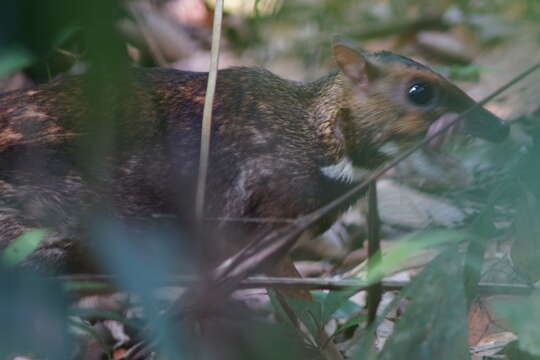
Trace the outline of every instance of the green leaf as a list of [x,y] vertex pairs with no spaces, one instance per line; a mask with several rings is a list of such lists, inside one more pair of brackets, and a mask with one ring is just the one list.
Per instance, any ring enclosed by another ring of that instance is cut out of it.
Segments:
[[375,264],[367,279],[368,284],[376,283],[386,276],[400,269],[402,265],[418,254],[421,250],[450,243],[457,243],[466,239],[470,235],[462,231],[436,230],[432,231],[417,233],[411,235],[399,241],[389,252],[385,253],[380,262]]
[[[286,305],[303,324],[308,328],[311,334],[317,337],[322,326],[325,326],[321,322],[321,303],[317,301],[311,301],[284,296],[286,303]],[[272,305],[281,318],[286,320],[286,321],[292,328],[296,329],[296,325],[288,314],[288,312],[281,303],[275,291],[270,289],[268,292]]]
[[501,301],[495,303],[494,308],[498,315],[509,323],[512,329],[518,335],[518,345],[519,349],[528,353],[534,356],[540,356],[540,342],[537,340],[540,339],[540,328],[538,325],[540,321],[540,291],[536,290],[529,298],[523,299],[511,299],[509,303],[507,298],[505,302]]
[[460,253],[457,246],[453,246],[441,254],[423,270],[404,291],[405,296],[411,300],[396,326],[392,335],[387,341],[380,355],[379,360],[398,359],[404,356],[408,359],[434,359],[443,360],[466,359],[468,354],[467,317],[467,310],[463,279],[464,255]]
[[359,291],[355,289],[347,289],[345,290],[332,290],[325,295],[321,302],[321,323],[326,324],[334,314],[340,317],[349,317],[361,310],[361,307],[348,299]]
[[13,72],[25,67],[31,64],[32,60],[31,54],[26,50],[22,48],[12,48],[14,49],[9,49],[0,55],[0,79],[8,75]]
[[16,239],[5,249],[0,258],[0,262],[7,266],[13,266],[18,264],[25,260],[31,253],[37,249],[48,230],[44,229],[38,229],[25,232]]
[[522,273],[528,277],[528,281],[534,283],[540,279],[540,260],[540,204],[537,198],[532,192],[525,191],[519,200],[514,219],[514,223],[515,235],[511,250],[511,256],[512,262],[519,272]]
[[[288,297],[286,297],[287,304],[294,313],[297,318],[308,328],[313,335],[318,337],[319,332],[328,322],[335,313],[340,317],[349,317],[361,310],[360,306],[349,300],[350,297],[359,291],[355,289],[348,289],[346,290],[334,290],[327,293],[322,291],[315,291],[312,293],[314,300],[310,301]],[[269,290],[269,293],[273,307],[279,313],[282,318],[290,320],[288,315],[276,296],[275,292]],[[293,325],[289,320],[289,324]]]
[[88,281],[68,281],[63,283],[63,288],[67,291],[93,291],[106,290],[111,288],[110,285],[102,282]]

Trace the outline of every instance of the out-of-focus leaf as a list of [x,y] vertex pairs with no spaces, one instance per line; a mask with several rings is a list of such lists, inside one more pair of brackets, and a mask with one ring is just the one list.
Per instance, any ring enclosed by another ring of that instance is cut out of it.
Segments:
[[478,82],[480,78],[480,74],[482,73],[484,69],[474,64],[463,66],[452,66],[450,69],[450,78],[457,81],[463,81]]
[[180,268],[185,271],[189,271],[195,265],[189,249],[182,249],[183,242],[179,234],[172,229],[168,229],[165,225],[161,228],[140,226],[135,224],[129,226],[118,221],[110,221],[97,216],[91,227],[93,231],[92,237],[94,248],[98,253],[97,257],[102,263],[103,268],[118,276],[118,282],[125,288],[144,297],[150,301],[151,297],[150,290],[154,289],[172,274]]
[[466,359],[468,354],[467,333],[467,312],[463,281],[463,255],[459,253],[458,247],[454,246],[445,251],[428,265],[421,274],[416,277],[404,291],[404,295],[412,300],[397,324],[393,334],[388,340],[380,355],[379,359],[383,360],[400,358],[415,359],[434,359],[443,360]]
[[18,264],[25,260],[31,253],[37,249],[44,237],[47,232],[47,229],[37,229],[35,230],[27,231],[21,235],[6,248],[2,254],[1,258],[1,262],[5,265],[9,266],[13,266]]
[[375,264],[367,280],[368,283],[376,283],[386,276],[397,270],[407,261],[418,254],[422,250],[428,248],[450,243],[457,243],[466,239],[470,235],[462,231],[438,230],[418,233],[413,234],[403,239],[388,252],[383,255],[381,262]]
[[473,300],[476,296],[484,262],[484,255],[488,240],[492,238],[497,234],[497,230],[494,224],[494,220],[493,216],[496,202],[508,188],[509,182],[506,180],[496,186],[490,194],[485,205],[469,227],[469,230],[472,235],[467,250],[465,265],[464,278],[465,289],[468,303],[471,304]]
[[456,81],[463,81],[478,82],[481,74],[492,70],[479,66],[475,64],[469,64],[467,65],[463,65],[443,66],[435,67],[436,70],[441,73]]
[[219,359],[231,359],[246,360],[250,359],[267,360],[277,360],[320,359],[319,350],[306,347],[301,338],[295,336],[295,332],[284,324],[271,324],[259,321],[250,321],[241,323],[244,329],[241,333],[230,332],[221,337],[222,341],[226,341],[227,345],[238,349],[235,357],[224,356],[222,349],[215,349],[216,352],[212,358]]
[[165,354],[187,354],[192,350],[191,345],[183,336],[182,323],[173,321],[161,315],[158,300],[152,295],[158,286],[162,284],[164,280],[181,268],[187,271],[194,262],[194,257],[188,248],[183,248],[183,239],[177,230],[173,227],[169,228],[164,225],[160,228],[136,224],[126,224],[119,221],[112,221],[96,215],[90,227],[92,230],[91,239],[97,254],[96,258],[102,260],[102,268],[115,275],[119,286],[138,296],[143,304],[146,318],[151,321],[160,339],[161,348]]
[[494,304],[494,308],[500,317],[506,319],[518,337],[518,345],[519,349],[535,356],[540,356],[540,328],[538,325],[540,322],[540,291],[535,291],[531,296],[525,299],[517,299],[511,302],[500,302]]
[[31,64],[33,60],[31,54],[26,50],[22,48],[14,48],[0,53],[0,78],[4,77]]
[[71,281],[63,283],[63,288],[67,291],[94,291],[98,292],[99,290],[110,289],[110,285],[101,282],[87,281]]
[[0,359],[13,359],[17,355],[32,354],[32,358],[47,359],[71,359],[73,354],[72,349],[72,340],[67,330],[67,303],[59,283],[34,274],[18,271],[12,269],[6,270],[0,267],[0,288],[2,292],[0,299]]
[[67,27],[61,30],[53,41],[53,46],[55,47],[59,47],[63,46],[63,45],[83,30],[80,26],[67,26]]
[[514,220],[515,239],[512,245],[511,254],[512,261],[520,273],[525,274],[531,282],[537,282],[540,278],[540,208],[537,198],[532,192],[524,191],[523,196],[520,200]]

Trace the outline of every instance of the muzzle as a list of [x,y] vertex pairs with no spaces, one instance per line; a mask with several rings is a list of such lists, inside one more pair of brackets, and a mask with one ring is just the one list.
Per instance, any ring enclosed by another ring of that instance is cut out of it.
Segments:
[[464,126],[463,130],[466,134],[484,139],[485,140],[493,142],[500,142],[508,138],[510,127],[507,122],[494,115],[490,112],[480,107],[468,114],[464,120]]
[[[510,128],[507,122],[499,118],[481,107],[468,114],[441,134],[430,141],[429,146],[437,150],[453,133],[462,133],[483,139],[492,142],[500,142],[506,139],[509,133]],[[432,135],[449,124],[458,117],[457,113],[450,112],[443,115],[436,120],[429,128],[426,135],[428,137]]]

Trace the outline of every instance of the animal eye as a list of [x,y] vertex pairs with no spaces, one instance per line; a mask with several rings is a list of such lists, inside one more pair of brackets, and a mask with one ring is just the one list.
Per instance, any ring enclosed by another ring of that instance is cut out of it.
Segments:
[[408,98],[414,105],[423,106],[429,105],[433,100],[435,96],[435,92],[434,88],[431,84],[424,82],[416,82],[408,87],[407,94]]

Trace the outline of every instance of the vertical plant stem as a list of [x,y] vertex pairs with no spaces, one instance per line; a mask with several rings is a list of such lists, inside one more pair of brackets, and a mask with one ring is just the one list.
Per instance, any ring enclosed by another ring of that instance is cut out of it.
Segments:
[[[370,272],[374,265],[381,260],[380,243],[380,219],[378,211],[378,203],[377,198],[376,181],[369,184],[368,195],[368,273]],[[375,320],[378,306],[382,296],[382,284],[379,282],[372,285],[367,289],[367,297],[368,319],[367,326],[371,325]]]
[[199,167],[195,206],[195,215],[200,224],[203,218],[206,184],[207,180],[208,164],[210,146],[211,124],[213,103],[215,91],[219,58],[219,54],[223,13],[223,6],[224,0],[216,0],[216,5],[214,13],[211,53],[211,59],[203,113]]

